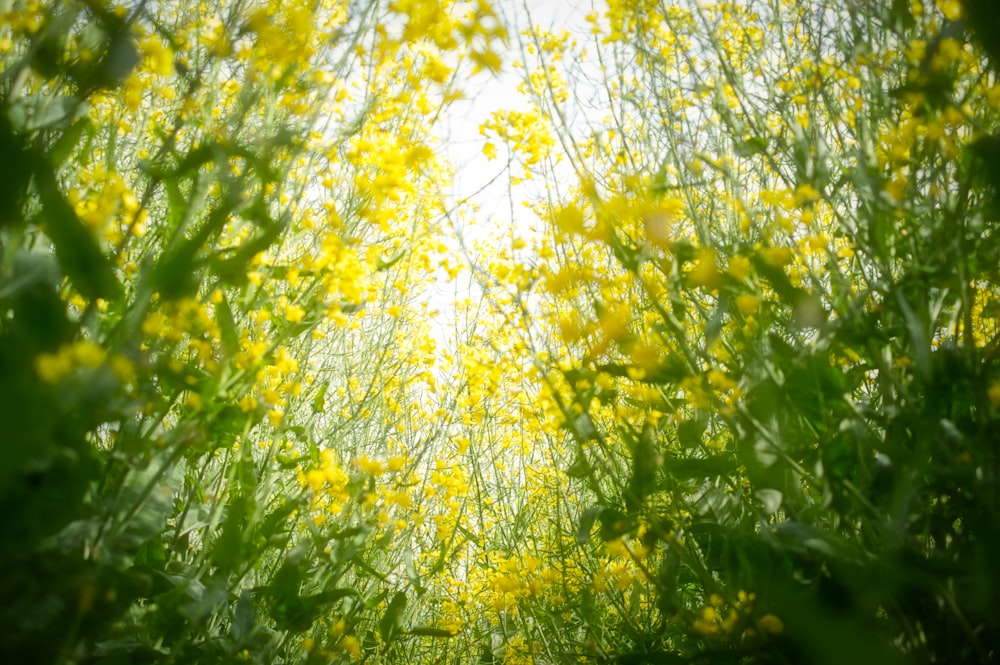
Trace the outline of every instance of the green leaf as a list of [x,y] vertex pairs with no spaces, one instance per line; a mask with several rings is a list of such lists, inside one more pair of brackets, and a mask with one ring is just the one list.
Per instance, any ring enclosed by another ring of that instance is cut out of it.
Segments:
[[783,501],[783,493],[779,490],[771,488],[762,488],[754,492],[754,496],[762,503],[766,514],[773,515],[780,509]]
[[329,382],[323,382],[320,386],[312,401],[312,409],[314,413],[319,413],[325,410],[325,396],[329,387]]
[[740,460],[734,455],[719,455],[700,458],[691,457],[687,458],[668,458],[664,463],[665,470],[672,476],[680,480],[706,479],[717,477],[735,472],[740,467]]
[[931,374],[931,364],[930,360],[931,350],[926,327],[917,314],[910,305],[900,289],[895,289],[895,295],[904,318],[909,336],[916,366],[920,374],[925,378],[929,378]]
[[705,434],[707,427],[707,419],[696,416],[692,418],[679,423],[676,425],[677,438],[682,447],[687,449],[700,447],[705,441]]
[[376,271],[384,271],[389,269],[399,261],[406,255],[406,251],[401,249],[389,259],[384,260],[380,258],[376,264]]
[[310,596],[303,597],[304,602],[310,606],[330,605],[346,597],[359,597],[360,595],[357,590],[350,588],[332,588]]
[[196,457],[206,452],[210,452],[222,448],[232,446],[243,432],[252,414],[245,413],[237,404],[230,403],[224,403],[213,414],[206,427],[206,436],[201,445],[195,445],[190,448],[192,457]]
[[818,527],[807,523],[790,520],[786,520],[774,526],[771,531],[776,539],[773,544],[782,549],[786,549],[804,554],[810,552],[818,554],[831,559],[838,559],[844,561],[850,561],[855,558],[853,550]]
[[271,539],[276,533],[283,533],[287,531],[289,518],[300,507],[298,501],[288,500],[276,508],[264,518],[259,529],[259,533],[266,538]]
[[217,154],[222,152],[220,147],[214,142],[201,144],[191,149],[178,164],[175,173],[179,176],[184,176],[196,170],[204,164],[211,162],[216,158]]
[[223,347],[227,353],[232,356],[240,351],[239,338],[232,310],[224,293],[215,305],[215,311],[216,317],[220,330],[220,335]]
[[989,56],[992,65],[995,72],[1000,72],[1000,13],[997,9],[996,3],[991,0],[964,0],[963,4],[966,16],[966,23],[979,43]]
[[352,589],[336,588],[311,595],[303,596],[296,595],[287,597],[275,607],[275,617],[283,627],[298,632],[302,632],[308,630],[322,613],[326,611],[329,606],[347,596],[358,596],[358,592]]
[[676,615],[681,606],[678,590],[678,577],[680,570],[680,557],[670,548],[662,558],[656,581],[657,596],[656,607],[663,617],[668,619]]
[[765,278],[786,306],[797,307],[799,303],[808,293],[804,290],[793,285],[783,268],[770,264],[761,254],[754,254],[751,258],[754,268],[761,277]]
[[177,228],[181,223],[186,213],[187,205],[186,201],[181,192],[178,179],[174,177],[165,177],[163,180],[164,189],[167,196],[167,214],[166,219],[168,228]]
[[768,141],[764,138],[759,136],[755,136],[736,144],[735,149],[738,156],[743,157],[749,157],[757,154],[761,154],[766,152],[768,145]]
[[177,300],[190,295],[197,291],[200,279],[197,257],[199,251],[202,247],[204,240],[198,236],[182,243],[159,260],[150,274],[150,283],[153,291],[158,292],[164,301]]
[[57,13],[51,9],[47,13],[47,20],[39,33],[31,51],[29,64],[31,68],[46,78],[52,79],[64,74],[64,64],[67,41],[74,23],[80,11],[79,7],[71,6],[64,11]]
[[379,633],[385,642],[390,643],[400,633],[402,626],[403,614],[405,611],[408,600],[407,596],[405,592],[400,591],[394,594],[378,624]]
[[406,632],[407,634],[415,636],[420,636],[444,638],[450,638],[455,637],[457,633],[444,629],[434,627],[420,626],[410,628]]
[[199,624],[219,609],[228,598],[228,594],[225,585],[222,581],[216,581],[203,588],[200,593],[179,608],[180,614],[193,624]]
[[68,119],[72,119],[77,113],[82,103],[76,97],[68,96],[63,96],[51,100],[43,106],[31,117],[30,129],[41,129],[57,125]]
[[116,278],[110,262],[103,254],[97,242],[91,233],[81,222],[60,189],[51,167],[43,160],[35,159],[35,179],[41,200],[46,233],[55,245],[56,255],[64,272],[77,290],[88,299],[103,298],[111,301],[123,291]]
[[626,515],[622,511],[612,508],[603,508],[598,515],[598,519],[600,523],[600,537],[605,542],[611,541],[624,535],[632,529],[632,525]]
[[129,74],[140,62],[139,54],[126,29],[122,25],[122,29],[116,31],[111,34],[107,44],[107,48],[98,68],[95,83],[100,87],[113,87],[126,78]]
[[60,137],[49,150],[48,159],[53,168],[58,169],[72,154],[76,149],[84,135],[92,136],[95,130],[93,124],[88,117],[82,117],[65,130]]
[[222,532],[218,538],[212,551],[212,559],[215,564],[226,569],[233,568],[238,564],[241,558],[244,527],[247,516],[247,499],[239,494],[231,500],[227,510],[227,514],[223,523]]
[[234,641],[238,645],[244,642],[251,634],[256,624],[256,616],[252,593],[249,589],[243,589],[237,602],[232,623],[231,632]]
[[300,456],[294,456],[279,452],[275,454],[275,459],[281,468],[286,469],[293,469],[303,462],[304,458]]
[[580,479],[588,477],[591,473],[591,468],[584,455],[581,450],[577,455],[574,461],[566,470],[566,474],[570,477]]
[[590,540],[592,530],[599,516],[604,509],[602,506],[595,506],[585,510],[580,518],[576,536],[576,539],[579,544],[584,544]]
[[224,259],[217,256],[210,257],[210,264],[214,273],[226,283],[240,285],[245,283],[248,270],[248,265],[253,258],[270,247],[278,239],[285,228],[284,224],[268,222],[261,231],[251,238],[240,244],[239,249],[230,256]]
[[426,589],[421,583],[420,576],[414,561],[413,552],[410,548],[404,548],[404,566],[408,582],[417,590],[418,594],[424,593]]
[[24,221],[22,207],[23,200],[31,179],[34,155],[24,147],[22,139],[16,133],[5,113],[0,113],[0,155],[4,155],[0,162],[0,228],[8,224],[21,225]]
[[647,422],[632,448],[632,467],[630,479],[624,495],[624,501],[627,511],[634,512],[641,508],[647,498],[656,488],[657,472],[662,463],[662,458],[659,454],[656,444],[657,440],[655,428]]
[[250,446],[241,447],[241,454],[238,464],[236,479],[243,491],[250,497],[247,509],[247,519],[251,518],[251,512],[253,512],[254,505],[253,497],[258,485],[258,478],[255,461]]

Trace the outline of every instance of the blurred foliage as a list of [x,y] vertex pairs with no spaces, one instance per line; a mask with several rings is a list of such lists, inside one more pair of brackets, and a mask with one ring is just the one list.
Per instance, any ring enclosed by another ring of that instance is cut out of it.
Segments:
[[[996,207],[998,104],[991,3],[899,2],[889,8],[861,2],[838,8],[819,3],[694,4],[663,7],[611,2],[610,31],[592,14],[601,63],[618,69],[587,72],[575,42],[538,29],[524,85],[535,105],[560,120],[550,126],[578,180],[537,202],[535,211],[548,225],[535,243],[535,254],[559,259],[526,266],[519,301],[531,325],[524,342],[545,365],[545,389],[573,446],[562,468],[588,498],[563,502],[580,516],[575,538],[626,548],[636,582],[623,584],[623,608],[609,616],[578,615],[591,634],[603,632],[609,660],[616,662],[989,662],[996,657],[1000,628],[991,604],[998,592],[997,419],[1000,415]],[[608,115],[573,124],[569,91],[593,83],[605,79]],[[557,183],[557,161],[533,165],[531,140],[494,129],[535,178]],[[526,624],[525,633],[565,645]]]
[[[482,59],[501,30],[450,18],[432,36],[389,3],[181,3],[17,0],[0,4],[0,313],[0,455],[0,504],[7,515],[0,542],[0,659],[7,663],[314,662],[357,657],[361,635],[371,637],[379,654],[409,635],[399,599],[407,598],[387,576],[402,556],[389,542],[416,538],[418,525],[394,519],[385,495],[407,502],[420,446],[391,444],[389,434],[407,428],[387,405],[406,399],[421,379],[422,368],[397,363],[426,341],[425,332],[383,312],[410,305],[393,284],[433,256],[433,200],[418,202],[413,193],[442,177],[429,147],[428,98],[454,97],[452,67],[441,60],[466,38]],[[385,149],[398,155],[398,168],[379,191],[361,185],[383,176]],[[402,205],[418,207],[407,230],[386,224]],[[437,77],[413,88],[410,69],[433,66]],[[450,637],[451,631],[424,626],[418,639]],[[385,137],[400,141],[412,151],[398,154]],[[367,304],[380,313],[354,323]],[[342,431],[355,416],[368,424]],[[423,112],[410,108],[419,94]]]
[[[20,0],[0,3],[0,500],[0,656],[5,662],[112,663],[154,662],[859,663],[991,662],[997,655],[1000,540],[1000,202],[1000,61],[996,11],[987,0],[874,3],[610,3],[588,18],[587,46],[536,25],[510,33],[488,2],[197,3]],[[509,202],[523,199],[540,223],[528,230],[516,220],[479,244],[457,233],[470,202],[452,200],[436,124],[474,71],[500,69],[505,40],[517,47],[527,110],[498,109],[481,126],[484,156],[495,160],[503,143]],[[450,305],[454,338],[435,332],[434,288],[460,274],[469,281]]]

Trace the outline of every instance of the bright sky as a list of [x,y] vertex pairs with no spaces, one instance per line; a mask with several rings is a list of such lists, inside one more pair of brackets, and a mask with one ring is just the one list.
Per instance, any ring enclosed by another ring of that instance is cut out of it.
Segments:
[[[481,74],[465,82],[466,98],[454,104],[449,111],[450,142],[449,157],[456,168],[453,197],[458,201],[473,196],[482,209],[477,217],[480,223],[494,216],[510,219],[510,203],[507,199],[506,178],[497,178],[504,170],[506,164],[501,148],[497,159],[490,161],[481,153],[486,140],[479,132],[479,126],[497,109],[525,109],[529,106],[517,90],[521,76],[509,65],[515,54],[508,54],[503,71],[498,75]],[[585,16],[595,10],[603,13],[603,2],[599,0],[500,0],[497,4],[514,32],[524,29],[531,23],[556,31],[567,30],[583,43],[590,31]]]
[[[503,55],[505,62],[503,70],[497,76],[484,72],[462,82],[465,98],[456,102],[446,110],[444,142],[448,159],[455,169],[451,201],[472,200],[479,212],[458,214],[454,221],[474,221],[475,227],[464,226],[460,231],[467,245],[482,240],[495,230],[509,228],[512,216],[516,227],[525,229],[536,221],[521,203],[532,196],[531,183],[524,183],[515,190],[513,202],[509,193],[505,150],[498,145],[498,158],[489,161],[482,152],[487,139],[478,130],[494,111],[503,109],[526,110],[531,106],[518,91],[522,73],[514,70],[511,63],[518,55],[512,51]],[[516,43],[514,35],[531,24],[539,25],[554,32],[566,30],[582,44],[590,37],[590,27],[584,17],[594,11],[604,15],[605,7],[603,0],[496,0],[494,6],[502,13],[512,34],[511,47]],[[454,299],[470,295],[467,282],[458,283],[439,283],[432,291],[431,304],[438,311],[437,326],[445,338],[454,323]]]

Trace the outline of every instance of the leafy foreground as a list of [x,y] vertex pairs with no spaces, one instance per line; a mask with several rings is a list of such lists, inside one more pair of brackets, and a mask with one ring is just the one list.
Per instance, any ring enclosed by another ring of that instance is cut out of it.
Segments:
[[[609,2],[585,18],[589,32],[574,35],[530,23],[531,5],[359,0],[202,2],[0,1],[0,507],[0,651],[5,662],[70,663],[575,663],[989,663],[997,657],[1000,541],[1000,83],[1000,20],[988,0],[715,3]],[[479,198],[455,199],[443,135],[465,87],[505,68],[521,76],[519,103],[494,110],[480,128],[483,152],[510,204],[511,219],[478,219]]]

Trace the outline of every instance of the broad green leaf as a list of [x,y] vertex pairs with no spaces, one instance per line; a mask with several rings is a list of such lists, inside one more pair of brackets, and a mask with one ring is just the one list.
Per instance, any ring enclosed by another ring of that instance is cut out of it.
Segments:
[[0,113],[0,155],[4,156],[0,161],[0,228],[9,225],[21,226],[25,221],[21,207],[30,182],[33,169],[34,154],[25,148],[23,139],[16,133],[5,113]]
[[668,457],[663,463],[663,467],[667,473],[680,480],[709,479],[733,473],[739,468],[741,462],[735,455],[721,454],[702,458],[696,457],[674,458]]
[[226,352],[231,356],[235,355],[240,350],[239,345],[239,337],[232,311],[227,298],[225,294],[221,294],[219,299],[215,304],[215,309],[216,319],[219,325],[221,341]]
[[203,591],[189,601],[180,606],[179,611],[190,623],[197,625],[216,612],[228,598],[228,594],[225,585],[222,581],[217,580],[204,587]]
[[243,548],[244,525],[247,519],[247,500],[243,495],[238,495],[231,500],[227,508],[227,513],[219,536],[212,551],[212,559],[215,564],[226,569],[234,568],[240,561]]
[[246,639],[250,637],[257,623],[256,612],[254,604],[252,591],[244,588],[241,592],[234,611],[231,633],[234,641],[237,645],[242,644]]
[[603,508],[598,515],[600,526],[599,534],[603,542],[607,542],[620,537],[631,531],[634,525],[622,511],[612,508]]
[[404,566],[409,584],[416,590],[419,595],[426,591],[426,587],[421,584],[420,575],[415,564],[412,550],[406,547],[403,552],[404,562]]
[[754,136],[735,145],[737,155],[744,157],[749,157],[757,154],[761,154],[765,153],[768,147],[768,143],[765,138],[758,136]]
[[311,407],[312,405],[313,412],[318,413],[325,411],[325,397],[329,387],[329,382],[324,380],[320,385],[312,401]]
[[[77,98],[69,96],[62,96],[51,100],[43,106],[32,116],[29,128],[33,130],[42,129],[61,124],[65,121],[71,121],[76,115],[81,104]],[[53,164],[58,167],[58,162],[53,158]]]
[[91,120],[86,117],[82,117],[65,130],[48,152],[49,162],[54,169],[58,171],[60,167],[77,149],[81,140],[86,135],[91,138],[95,132],[95,128]]
[[385,643],[390,643],[399,635],[402,628],[403,616],[407,605],[408,599],[405,592],[399,591],[394,594],[378,623],[378,627],[379,633]]
[[42,218],[46,233],[54,244],[56,255],[65,274],[84,297],[92,299],[96,298],[113,299],[119,295],[122,289],[116,278],[110,262],[104,255],[95,239],[78,218],[73,208],[66,199],[59,187],[54,173],[45,160],[34,159],[36,186],[42,199]]
[[793,285],[783,268],[773,265],[759,254],[755,254],[751,257],[754,268],[761,277],[765,278],[780,298],[781,304],[793,308],[797,307],[802,299],[807,296],[808,292],[801,288]]
[[632,466],[628,483],[624,495],[624,504],[630,513],[637,511],[643,506],[648,496],[655,491],[657,484],[657,473],[663,461],[657,446],[657,436],[655,428],[647,422],[632,446]]
[[565,473],[572,478],[587,478],[592,472],[591,468],[585,457],[581,450],[577,455],[573,463],[566,469]]
[[410,627],[406,632],[406,634],[414,636],[434,637],[443,638],[451,638],[456,636],[456,633],[449,630],[434,627],[420,626]]
[[581,516],[576,535],[576,539],[579,544],[586,544],[590,539],[593,528],[599,516],[604,509],[602,506],[595,506],[585,510]]

